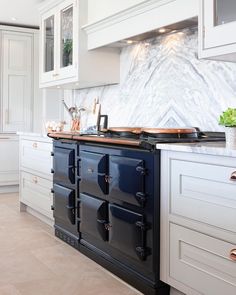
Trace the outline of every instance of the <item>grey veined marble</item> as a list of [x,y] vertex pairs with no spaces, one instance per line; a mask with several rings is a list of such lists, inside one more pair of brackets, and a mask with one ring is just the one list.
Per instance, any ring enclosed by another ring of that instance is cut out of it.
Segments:
[[179,32],[155,38],[124,48],[121,53],[121,80],[119,85],[100,87],[89,89],[75,91],[77,105],[90,106],[95,97],[99,97],[102,104],[102,114],[109,114],[109,126],[139,126],[162,127],[197,126],[204,130],[224,130],[218,124],[218,118],[220,113],[228,107],[236,107],[236,64],[223,62],[204,60],[199,60],[197,56],[197,48],[198,44],[196,28],[190,28]]

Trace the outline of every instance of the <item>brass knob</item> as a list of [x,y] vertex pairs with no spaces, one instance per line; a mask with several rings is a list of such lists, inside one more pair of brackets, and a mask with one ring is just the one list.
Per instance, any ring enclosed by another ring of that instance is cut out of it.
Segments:
[[231,260],[236,261],[236,249],[232,249],[230,252],[230,256]]
[[231,174],[230,179],[232,181],[236,181],[236,171],[235,171]]
[[38,146],[36,142],[35,143],[34,142],[32,146],[34,146],[32,147],[36,149]]

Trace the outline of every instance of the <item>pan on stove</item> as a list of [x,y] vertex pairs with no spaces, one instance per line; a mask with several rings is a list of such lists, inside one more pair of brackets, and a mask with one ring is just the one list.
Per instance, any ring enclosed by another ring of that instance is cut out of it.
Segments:
[[141,129],[141,133],[144,137],[161,138],[198,138],[198,135],[199,131],[195,128],[191,128],[185,127],[187,128],[143,128]]
[[118,137],[135,138],[139,138],[139,137],[141,133],[141,127],[111,127],[107,129],[101,129],[101,133],[108,137]]

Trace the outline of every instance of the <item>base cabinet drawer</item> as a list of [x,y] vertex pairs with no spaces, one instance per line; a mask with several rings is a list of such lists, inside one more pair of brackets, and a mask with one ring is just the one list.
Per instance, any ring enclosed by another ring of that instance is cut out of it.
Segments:
[[236,183],[234,179],[234,173],[236,173],[236,162],[232,160],[232,166],[224,166],[177,159],[170,159],[170,181],[171,213],[177,215],[213,226],[234,232],[236,232]]
[[52,166],[53,166],[51,153],[52,149],[52,143],[43,142],[39,141],[27,140],[21,140],[20,147],[20,161],[21,167],[27,168],[28,169],[37,171],[39,173],[50,175],[51,170]]
[[202,295],[220,295],[224,294],[231,295],[236,295],[236,261],[230,260],[230,254],[233,249],[236,249],[236,245],[231,244],[221,240],[213,238],[186,228],[170,223],[170,277],[195,290]]
[[51,219],[53,219],[53,215],[51,209],[51,207],[53,203],[53,196],[51,192],[52,184],[52,182],[48,180],[26,172],[21,171],[20,182],[21,186],[20,197],[20,201],[25,204],[44,215],[50,218]]

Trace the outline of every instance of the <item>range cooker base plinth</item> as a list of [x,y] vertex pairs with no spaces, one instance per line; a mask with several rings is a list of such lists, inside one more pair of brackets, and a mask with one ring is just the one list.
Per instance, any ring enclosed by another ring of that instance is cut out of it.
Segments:
[[160,281],[158,286],[152,281],[148,280],[144,277],[121,264],[117,263],[117,261],[108,255],[104,255],[104,254],[94,247],[93,249],[84,245],[80,245],[79,250],[82,253],[103,267],[112,273],[132,286],[141,292],[146,295],[169,295],[170,290],[170,286]]

